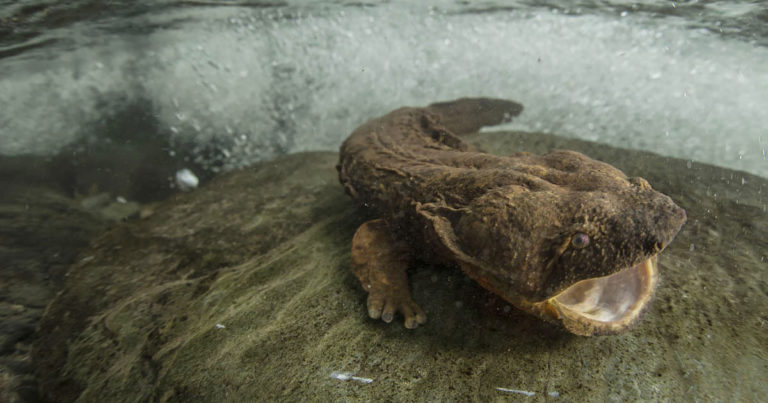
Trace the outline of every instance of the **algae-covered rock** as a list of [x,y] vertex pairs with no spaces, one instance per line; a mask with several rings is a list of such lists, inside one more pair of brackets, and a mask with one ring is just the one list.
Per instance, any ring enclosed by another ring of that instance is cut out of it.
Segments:
[[357,226],[367,218],[344,193],[336,178],[334,153],[301,153],[221,176],[194,192],[177,195],[155,207],[152,216],[114,228],[96,240],[70,269],[64,289],[49,306],[42,321],[35,356],[43,392],[50,399],[60,401],[254,401],[260,398],[295,400],[498,400],[512,397],[533,400],[661,400],[674,399],[757,400],[765,395],[768,308],[766,180],[746,174],[694,163],[539,134],[484,133],[471,140],[493,153],[571,148],[616,165],[629,174],[643,176],[688,211],[689,222],[660,258],[662,280],[654,303],[638,326],[623,335],[587,338],[571,335],[511,308],[450,267],[422,267],[410,274],[414,298],[427,311],[428,323],[422,328],[407,331],[400,323],[386,324],[366,318],[365,294],[349,270],[350,240]]

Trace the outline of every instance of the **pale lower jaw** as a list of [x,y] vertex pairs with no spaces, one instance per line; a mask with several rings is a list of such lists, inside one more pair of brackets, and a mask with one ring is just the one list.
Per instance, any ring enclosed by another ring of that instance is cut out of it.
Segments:
[[588,336],[600,334],[614,334],[624,331],[635,322],[651,300],[658,281],[656,255],[645,261],[612,275],[580,281],[557,295],[539,303],[532,304],[535,310],[560,322],[571,332],[580,335]]

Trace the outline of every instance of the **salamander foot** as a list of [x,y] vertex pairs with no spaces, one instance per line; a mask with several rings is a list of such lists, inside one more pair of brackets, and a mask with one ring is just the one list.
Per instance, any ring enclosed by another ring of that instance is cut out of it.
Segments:
[[395,313],[399,312],[404,316],[406,328],[413,329],[426,322],[426,316],[424,312],[411,298],[406,271],[409,263],[408,246],[405,242],[394,239],[384,220],[379,219],[366,222],[360,226],[354,236],[352,250],[352,263],[353,271],[360,281],[363,287],[369,294],[367,302],[368,314],[372,319],[381,319],[389,324],[394,318]]

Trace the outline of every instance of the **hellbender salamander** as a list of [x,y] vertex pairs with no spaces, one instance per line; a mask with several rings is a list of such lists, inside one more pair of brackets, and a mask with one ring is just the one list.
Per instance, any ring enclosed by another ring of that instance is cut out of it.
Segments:
[[522,310],[563,325],[568,330],[579,335],[619,333],[632,325],[651,300],[658,280],[657,256],[673,239],[686,220],[686,212],[640,177],[629,177],[612,166],[576,152],[559,150],[540,155],[522,152],[503,157],[477,151],[457,136],[511,119],[522,111],[522,105],[511,101],[483,98],[467,98],[418,108],[404,107],[368,122],[354,131],[341,147],[338,168],[340,180],[349,195],[366,208],[374,210],[379,218],[363,223],[352,238],[352,268],[368,294],[368,313],[371,318],[392,321],[396,312],[402,314],[409,329],[426,323],[426,313],[411,299],[406,271],[415,258],[459,266],[468,276]]

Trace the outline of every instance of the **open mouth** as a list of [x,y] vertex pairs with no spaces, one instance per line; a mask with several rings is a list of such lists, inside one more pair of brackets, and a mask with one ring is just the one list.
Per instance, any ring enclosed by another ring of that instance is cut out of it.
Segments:
[[657,258],[654,256],[634,266],[608,276],[583,280],[574,284],[560,293],[540,303],[542,308],[561,321],[565,327],[574,333],[582,335],[607,334],[620,332],[632,325],[652,298],[658,280],[657,271]]

